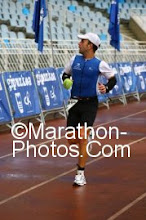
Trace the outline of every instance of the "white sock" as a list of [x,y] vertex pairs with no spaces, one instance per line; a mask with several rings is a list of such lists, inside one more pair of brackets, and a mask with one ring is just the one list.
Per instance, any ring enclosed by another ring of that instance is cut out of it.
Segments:
[[77,170],[77,174],[80,175],[84,175],[84,170]]

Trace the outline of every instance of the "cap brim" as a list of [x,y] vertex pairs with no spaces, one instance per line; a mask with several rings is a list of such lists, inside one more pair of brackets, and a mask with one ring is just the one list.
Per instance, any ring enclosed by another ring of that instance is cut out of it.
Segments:
[[83,39],[87,39],[89,38],[85,35],[78,35],[78,38]]

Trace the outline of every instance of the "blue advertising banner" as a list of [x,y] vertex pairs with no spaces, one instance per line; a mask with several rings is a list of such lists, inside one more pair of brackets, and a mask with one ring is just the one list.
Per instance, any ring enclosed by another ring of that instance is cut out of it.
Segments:
[[62,70],[63,72],[64,68],[57,68],[56,71],[56,73],[59,77],[60,82],[62,86],[63,97],[66,103],[67,103],[70,98],[71,95],[70,92],[72,90],[68,90],[63,87],[62,74]]
[[19,72],[6,72],[4,73],[4,77],[7,87],[10,99],[11,104],[14,111],[14,118],[20,118],[38,114],[40,114],[41,111],[39,103],[39,99],[38,95],[34,82],[32,75],[30,71],[21,71]]
[[122,63],[118,63],[119,71],[123,87],[125,93],[128,94],[126,93],[131,93],[136,91],[137,82],[137,78],[133,71],[133,70],[132,66],[130,62],[124,62]]
[[64,106],[63,105],[63,98],[60,90],[59,83],[59,79],[56,73],[56,72],[55,68],[51,67],[53,68],[35,69],[34,68],[34,73],[36,80],[36,82],[41,99],[42,108],[45,110],[48,110],[60,107]]
[[101,103],[106,102],[108,98],[107,94],[98,94],[98,102]]
[[119,73],[118,65],[116,63],[112,63],[108,65],[112,68],[112,69],[115,75],[117,82],[113,89],[109,92],[109,97],[114,97],[118,96],[123,95],[122,87],[123,88],[118,72]]
[[11,116],[9,107],[8,102],[7,100],[5,91],[4,86],[2,79],[2,74],[0,74],[0,123],[3,122],[8,122],[12,120],[12,117]]
[[137,78],[137,84],[138,92],[142,93],[145,92],[146,92],[146,62],[134,62],[133,65],[133,69],[135,74]]

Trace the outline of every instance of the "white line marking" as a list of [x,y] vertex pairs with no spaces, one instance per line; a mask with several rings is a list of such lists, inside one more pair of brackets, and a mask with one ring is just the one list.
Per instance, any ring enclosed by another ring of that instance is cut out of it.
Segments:
[[108,220],[113,220],[117,218],[119,216],[125,212],[137,203],[146,197],[146,192],[144,193],[140,196],[138,197],[133,201],[126,206],[124,207],[116,213],[107,219]]
[[[128,118],[142,113],[146,112],[146,110],[141,111],[136,113],[131,114],[127,116],[122,117],[111,121],[100,124],[96,126],[93,126],[93,128],[97,128],[97,127],[109,124],[115,122]],[[11,153],[1,156],[0,155],[0,159],[3,159],[13,155],[13,153]],[[40,142],[40,143],[35,146],[37,147],[41,145],[39,144],[45,144],[53,141],[54,139],[50,140],[44,142]],[[17,152],[14,154],[18,154],[27,150],[28,149],[24,149],[24,150]],[[65,138],[65,136],[62,136],[62,138]],[[57,138],[56,138],[55,141],[59,139]]]
[[[10,201],[23,195],[38,188],[51,182],[58,179],[59,178],[64,176],[76,170],[76,168],[74,168],[70,170],[62,173],[52,178],[42,182],[27,189],[22,191],[21,192],[14,195],[10,197],[9,197],[6,199],[0,201],[0,205],[2,205]],[[102,156],[100,157],[95,159],[91,161],[87,162],[86,166],[93,163],[98,161],[106,157]],[[146,139],[146,137],[144,137],[142,138],[129,143],[128,145],[131,145],[141,141],[145,139]],[[119,148],[118,150],[120,150]]]
[[128,118],[142,113],[146,112],[146,110],[144,110],[142,111],[128,115],[117,119],[113,120],[109,122],[103,123],[99,125],[95,126],[95,128],[99,126],[104,125],[115,122]]

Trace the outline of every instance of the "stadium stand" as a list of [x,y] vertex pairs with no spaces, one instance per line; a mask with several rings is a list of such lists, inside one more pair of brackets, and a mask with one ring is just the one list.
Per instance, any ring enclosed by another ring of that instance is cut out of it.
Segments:
[[[113,62],[115,59],[114,49],[109,44],[108,26],[109,22],[109,14],[110,0],[101,0],[97,1],[91,0],[82,0],[78,1],[72,0],[50,0],[48,6],[49,16],[45,18],[44,29],[44,39],[45,41],[44,56],[40,56],[39,63],[40,67],[45,67],[45,65],[53,64],[52,57],[45,54],[46,53],[51,53],[50,45],[50,39],[52,39],[53,47],[55,55],[55,65],[58,67],[62,67],[67,60],[77,51],[77,33],[96,32],[100,37],[103,43],[99,52],[98,50],[98,56],[105,59],[108,62]],[[28,53],[30,52],[30,59],[28,63],[24,60],[17,63],[23,63],[23,65],[15,65],[10,56],[9,60],[9,64],[2,65],[1,69],[5,71],[8,67],[13,70],[22,67],[24,68],[22,69],[31,68],[38,65],[38,62],[34,62],[35,58],[33,57],[33,53],[37,54],[36,46],[34,42],[34,33],[32,30],[32,19],[34,7],[34,0],[12,0],[14,1],[6,0],[0,0],[0,29],[1,45],[8,50],[17,44],[16,55],[16,57],[19,49]],[[120,0],[121,32],[121,51],[116,58],[117,61],[143,61],[143,57],[145,54],[145,43],[141,41],[146,41],[146,30],[145,26],[140,24],[137,21],[137,26],[144,28],[143,35],[138,30],[135,34],[135,30],[131,24],[132,19],[138,15],[138,19],[145,21],[146,11],[145,6],[146,0]],[[139,7],[141,8],[132,9],[132,7]],[[29,51],[25,50],[29,47]],[[2,60],[6,58],[2,56]],[[10,50],[6,52],[9,54]],[[63,57],[65,53],[66,58]],[[51,32],[49,31],[51,26]],[[23,56],[19,57],[23,59]],[[133,33],[132,35],[131,29]]]
[[[108,62],[113,62],[115,59],[114,51],[109,44],[108,26],[109,24],[109,14],[110,0],[101,0],[97,1],[93,0],[82,0],[78,1],[72,0],[50,0],[48,6],[49,16],[45,18],[44,29],[44,38],[46,46],[45,50],[47,51],[50,46],[50,39],[52,39],[55,53],[55,65],[58,67],[62,67],[67,59],[77,51],[77,33],[83,33],[92,31],[98,34],[103,42],[100,51],[98,52],[98,56],[105,59]],[[8,49],[16,44],[18,48],[24,51],[23,47],[32,50],[31,53],[37,48],[34,42],[34,33],[32,30],[32,19],[34,7],[34,0],[0,0],[0,34],[2,47],[6,47]],[[146,41],[146,30],[145,26],[140,24],[137,22],[138,27],[142,27],[144,30],[143,36],[138,30],[135,34],[135,30],[131,24],[132,19],[138,15],[138,19],[145,21],[146,11],[145,7],[146,1],[144,0],[120,0],[121,34],[120,38],[121,40],[121,53],[116,57],[117,61],[140,61],[145,53],[145,43],[141,41]],[[33,62],[34,59],[32,54],[32,57],[25,67],[25,61],[18,63],[23,63],[23,68],[26,69],[26,66],[32,68],[32,65],[37,66],[37,62]],[[21,65],[19,67],[12,62],[12,66],[9,62],[9,65],[2,65],[5,69],[15,66],[17,70]],[[42,59],[39,65],[43,67],[46,59],[42,55]],[[48,61],[52,64],[53,60],[49,56]],[[65,59],[63,59],[64,54],[67,54]],[[136,7],[136,10],[131,8]],[[51,26],[51,32],[49,31]],[[11,61],[11,58],[8,59]],[[27,52],[25,48],[26,54]]]
[[[52,35],[54,40],[62,39],[71,40],[76,40],[76,33],[80,32],[83,33],[90,31],[94,31],[100,35],[102,40],[107,40],[108,38],[107,29],[108,31],[108,25],[110,4],[110,0],[101,0],[97,1],[91,0],[82,0],[78,1],[72,0],[62,0],[58,1],[54,0],[49,0],[49,10],[51,18]],[[7,25],[8,30],[3,34],[0,31],[1,37],[11,38],[15,35],[8,33],[12,31],[16,33],[16,38],[18,38],[18,32],[23,32],[23,37],[29,38],[33,38],[34,34],[31,27],[32,21],[32,15],[34,4],[33,0],[12,0],[14,1],[6,0],[4,1],[0,0],[0,23]],[[145,7],[146,1],[144,0],[126,0],[128,1],[120,0],[120,14],[121,24],[128,29],[130,29],[128,25],[130,20],[131,9],[135,8],[140,10],[140,15],[145,14],[146,16],[146,11]],[[49,36],[49,28],[45,28],[45,39],[47,40]],[[46,22],[45,27],[47,27],[50,23],[48,18],[45,18]],[[137,35],[132,35],[131,34],[132,38],[139,39]],[[124,23],[127,22],[127,24]]]

